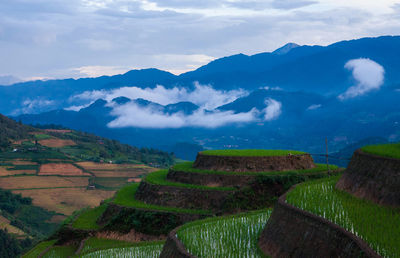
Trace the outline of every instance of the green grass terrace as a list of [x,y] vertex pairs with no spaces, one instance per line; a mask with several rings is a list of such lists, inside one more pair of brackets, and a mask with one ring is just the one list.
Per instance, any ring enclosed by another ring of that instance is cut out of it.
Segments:
[[394,143],[392,144],[370,145],[362,147],[362,151],[371,154],[398,159],[400,159],[400,143]]
[[287,203],[304,210],[324,218],[336,224],[364,240],[373,249],[380,255],[384,257],[400,257],[400,209],[396,209],[379,205],[366,200],[359,199],[345,192],[336,189],[335,185],[340,176],[330,177],[330,178],[311,181],[299,185],[287,194]]
[[178,187],[195,189],[208,190],[231,191],[233,191],[236,189],[232,187],[214,187],[198,185],[181,183],[177,182],[168,181],[166,178],[168,173],[168,170],[158,170],[160,171],[153,172],[147,175],[144,180],[149,183],[152,184],[158,185],[173,186]]
[[[267,175],[265,176],[272,175],[297,175],[316,174],[324,172],[328,170],[326,164],[316,164],[315,163],[316,167],[311,169],[296,170],[286,171],[278,171],[256,172],[233,172],[225,171],[205,170],[193,168],[193,162],[183,162],[185,163],[180,163],[173,166],[171,170],[196,173],[214,174],[225,175]],[[329,170],[337,170],[339,166],[333,165],[329,165]]]
[[116,194],[112,202],[112,203],[126,207],[130,207],[142,209],[146,210],[161,211],[171,212],[178,213],[199,214],[210,215],[211,211],[195,209],[187,209],[162,206],[147,204],[141,201],[135,199],[135,194],[139,186],[138,182],[126,186],[120,189]]
[[251,156],[255,157],[262,156],[278,156],[297,155],[306,154],[306,152],[290,150],[277,150],[255,149],[240,149],[242,150],[234,149],[226,149],[224,150],[210,150],[202,151],[199,153],[205,155],[226,156],[246,156],[251,157]]
[[267,210],[255,211],[235,215],[205,219],[187,223],[178,230],[177,235],[178,239],[183,243],[188,252],[197,257],[219,257],[223,258],[228,257],[265,257],[257,245],[258,238],[272,212],[272,208]]

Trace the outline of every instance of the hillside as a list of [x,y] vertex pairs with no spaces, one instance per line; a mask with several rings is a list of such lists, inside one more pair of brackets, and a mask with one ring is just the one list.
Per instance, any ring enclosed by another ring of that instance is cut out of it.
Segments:
[[154,149],[138,148],[105,138],[52,125],[37,128],[24,125],[4,116],[0,115],[1,148],[0,153],[0,250],[10,250],[9,254],[1,253],[2,257],[14,257],[25,250],[38,241],[48,236],[59,227],[63,220],[78,210],[99,205],[101,201],[111,197],[118,189],[132,181],[139,182],[143,176],[159,167],[167,167],[174,163],[174,157],[167,153]]

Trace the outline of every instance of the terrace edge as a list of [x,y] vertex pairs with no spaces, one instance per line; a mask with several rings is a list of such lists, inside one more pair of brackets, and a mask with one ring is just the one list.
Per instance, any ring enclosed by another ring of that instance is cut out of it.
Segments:
[[274,208],[273,212],[260,236],[258,243],[261,250],[267,255],[273,257],[369,257],[376,258],[380,256],[358,237],[335,224],[325,219],[286,203],[286,195],[297,186],[293,186],[290,190],[279,198]]
[[159,257],[162,258],[172,258],[170,257],[177,258],[196,258],[196,256],[194,256],[188,252],[184,246],[184,245],[177,237],[177,233],[181,226],[179,226],[173,230],[169,233],[165,244]]
[[310,154],[291,155],[281,156],[232,156],[212,155],[208,155],[200,153],[197,154],[195,162],[193,163],[193,167],[199,169],[223,171],[242,172],[272,171],[278,171],[297,170],[314,168],[315,166],[314,162]]
[[336,188],[347,192],[359,198],[367,199],[379,204],[383,205],[400,206],[400,179],[400,159],[398,159],[370,154],[359,149],[355,151],[349,164],[343,175],[337,183]]

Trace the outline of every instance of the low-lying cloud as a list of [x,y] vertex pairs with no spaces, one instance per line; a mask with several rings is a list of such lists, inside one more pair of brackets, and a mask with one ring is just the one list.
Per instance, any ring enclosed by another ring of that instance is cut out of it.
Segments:
[[282,103],[278,101],[271,98],[269,98],[265,100],[266,108],[262,111],[265,112],[264,119],[266,121],[274,120],[275,119],[279,117],[282,111],[281,109],[282,107]]
[[98,99],[103,99],[109,102],[113,99],[119,97],[125,97],[132,99],[142,98],[162,105],[166,105],[186,101],[191,102],[205,109],[214,109],[219,106],[232,102],[238,98],[248,95],[248,92],[243,89],[226,91],[218,90],[213,89],[210,85],[202,85],[196,82],[195,81],[193,90],[188,90],[184,88],[180,88],[176,87],[172,88],[166,88],[162,85],[158,85],[154,88],[125,87],[111,90],[101,90],[87,91],[75,96],[71,97],[69,101],[74,101],[78,100],[85,101],[94,101]]
[[345,64],[345,68],[352,71],[352,76],[357,82],[357,84],[347,89],[347,91],[337,97],[341,100],[352,98],[362,95],[374,90],[378,90],[383,84],[384,80],[384,74],[385,70],[381,65],[370,59],[367,58],[351,59]]
[[187,115],[181,112],[170,114],[166,114],[156,109],[149,107],[141,107],[133,102],[130,102],[126,104],[114,107],[114,108],[111,114],[117,117],[117,118],[109,123],[107,127],[114,128],[132,127],[147,128],[170,128],[193,127],[214,128],[233,123],[244,123],[256,121],[258,112],[255,108],[248,112],[235,114],[233,111],[208,111],[201,109],[196,110],[193,114]]

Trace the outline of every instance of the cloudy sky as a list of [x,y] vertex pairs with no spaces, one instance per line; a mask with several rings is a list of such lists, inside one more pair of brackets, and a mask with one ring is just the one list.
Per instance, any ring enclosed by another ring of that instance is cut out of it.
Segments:
[[172,72],[176,74],[196,68],[216,58],[239,53],[250,54],[274,50],[288,42],[312,45],[325,45],[338,41],[369,36],[400,35],[400,4],[396,4],[397,0],[255,0],[248,1],[238,0],[224,0],[220,1],[206,0],[63,0],[0,0],[0,79],[6,80],[44,78],[89,77],[122,73],[132,69],[154,67]]

